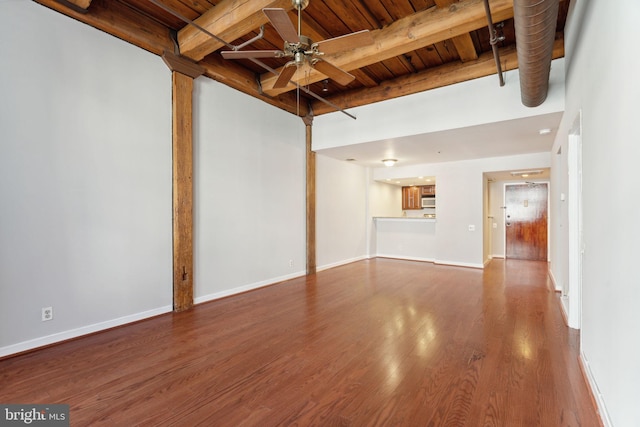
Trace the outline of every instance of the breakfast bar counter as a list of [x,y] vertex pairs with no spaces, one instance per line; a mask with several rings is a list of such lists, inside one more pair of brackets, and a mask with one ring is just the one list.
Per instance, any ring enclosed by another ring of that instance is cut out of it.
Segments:
[[380,257],[398,258],[405,259],[434,262],[435,256],[435,236],[436,218],[428,217],[373,217],[374,221],[376,245],[376,254]]

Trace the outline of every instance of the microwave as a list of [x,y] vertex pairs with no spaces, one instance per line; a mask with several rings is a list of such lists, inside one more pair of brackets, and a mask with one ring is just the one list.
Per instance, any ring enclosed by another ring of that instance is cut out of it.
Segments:
[[436,206],[436,202],[435,197],[423,197],[421,200],[421,207],[424,208],[435,208]]

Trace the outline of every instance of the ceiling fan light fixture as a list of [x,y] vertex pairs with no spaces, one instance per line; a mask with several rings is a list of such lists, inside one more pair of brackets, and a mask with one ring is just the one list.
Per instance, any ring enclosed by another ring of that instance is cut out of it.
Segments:
[[388,167],[392,167],[397,161],[397,159],[393,159],[389,158],[390,159],[386,159],[382,160],[383,164]]

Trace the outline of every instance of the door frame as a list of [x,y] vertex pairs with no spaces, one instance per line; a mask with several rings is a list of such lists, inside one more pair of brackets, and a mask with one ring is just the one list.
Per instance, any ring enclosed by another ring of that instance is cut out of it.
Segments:
[[568,185],[568,198],[567,202],[568,230],[568,291],[561,296],[567,300],[568,315],[567,320],[568,326],[575,329],[580,329],[582,321],[582,292],[583,270],[583,255],[584,251],[583,228],[582,183],[582,116],[580,110],[568,134],[567,151]]

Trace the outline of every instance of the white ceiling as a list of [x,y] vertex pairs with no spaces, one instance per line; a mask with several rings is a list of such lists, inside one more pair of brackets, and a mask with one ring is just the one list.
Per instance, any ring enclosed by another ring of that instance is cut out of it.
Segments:
[[[418,164],[448,162],[481,158],[506,156],[544,152],[549,152],[552,147],[562,115],[562,112],[553,113],[469,127],[431,133],[363,143],[346,146],[316,150],[318,154],[341,160],[353,159],[352,163],[369,167],[384,167],[382,160],[388,158],[398,159],[397,166],[406,166]],[[540,129],[551,129],[550,134],[540,135]],[[512,178],[509,174],[500,176]],[[501,180],[497,175],[493,179]]]

